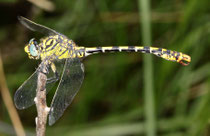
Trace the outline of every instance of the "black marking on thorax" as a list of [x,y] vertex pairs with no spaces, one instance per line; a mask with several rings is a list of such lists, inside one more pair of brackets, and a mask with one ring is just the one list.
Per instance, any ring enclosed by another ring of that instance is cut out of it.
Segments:
[[59,57],[66,53],[68,51],[70,51],[66,49],[66,50],[62,52],[59,56]]
[[[48,38],[45,42],[45,49],[47,49],[52,46],[53,42],[53,38]],[[47,44],[49,41],[50,40],[51,40],[50,44],[47,45]]]

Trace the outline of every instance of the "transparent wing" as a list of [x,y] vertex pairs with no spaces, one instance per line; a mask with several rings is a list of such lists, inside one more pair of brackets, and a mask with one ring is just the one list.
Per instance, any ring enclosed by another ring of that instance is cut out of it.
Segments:
[[[38,73],[38,68],[22,85],[18,88],[15,94],[14,99],[15,104],[18,109],[25,109],[35,104],[34,99],[36,96],[37,81]],[[64,64],[64,62],[60,61],[56,68],[57,68],[57,72],[60,73],[62,72]],[[47,94],[50,91],[56,82],[54,82],[46,85]],[[54,76],[54,74],[51,70],[47,76],[49,78]],[[42,65],[42,63],[38,66]]]
[[36,95],[36,89],[37,83],[36,85],[37,79],[37,71],[35,71],[23,84],[19,87],[15,94],[14,99],[15,104],[18,109],[25,109],[33,105],[34,103],[34,99]]
[[24,26],[33,31],[37,31],[47,35],[62,35],[54,30],[42,25],[36,23],[24,17],[20,16],[18,16],[18,19]]
[[62,115],[65,110],[71,103],[77,93],[80,88],[84,78],[84,69],[83,65],[80,61],[79,58],[76,58],[72,59],[70,58],[66,60],[60,82],[57,89],[51,104],[51,109],[49,115],[49,125],[51,125],[55,123]]

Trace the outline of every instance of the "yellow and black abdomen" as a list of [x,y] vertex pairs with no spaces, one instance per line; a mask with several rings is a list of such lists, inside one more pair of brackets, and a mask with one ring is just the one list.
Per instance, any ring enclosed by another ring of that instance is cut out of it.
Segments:
[[162,48],[153,47],[141,46],[113,46],[111,47],[91,47],[85,48],[85,56],[88,56],[92,54],[98,53],[115,52],[135,52],[150,53],[167,60],[171,61],[175,61],[184,65],[188,65],[191,60],[191,57],[187,55],[180,52],[173,51]]

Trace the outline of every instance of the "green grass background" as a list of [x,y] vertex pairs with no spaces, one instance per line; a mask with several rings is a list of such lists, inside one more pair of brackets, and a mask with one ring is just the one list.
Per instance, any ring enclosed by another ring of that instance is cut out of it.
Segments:
[[[93,46],[106,46],[129,45],[154,46],[183,52],[192,56],[192,62],[187,66],[182,66],[177,63],[167,61],[150,54],[132,53],[97,54],[89,57],[84,60],[85,70],[85,78],[82,86],[74,101],[65,112],[61,119],[54,125],[47,128],[46,135],[95,136],[114,136],[118,135],[139,136],[149,135],[166,136],[210,136],[210,57],[209,53],[210,47],[210,0],[169,0],[148,1],[140,0],[108,0],[104,1],[100,0],[57,0],[51,1],[56,8],[50,12],[33,5],[29,1],[13,0],[5,0],[0,2],[0,45],[8,87],[12,96],[13,96],[16,90],[33,72],[37,68],[39,61],[29,59],[23,49],[25,44],[34,36],[37,40],[44,35],[30,31],[23,27],[17,20],[17,15],[21,15],[54,29],[64,34],[74,41],[80,46],[92,47]],[[35,133],[35,126],[34,122],[36,115],[36,110],[34,106],[26,110],[18,111],[26,132]],[[0,128],[6,126],[12,129],[12,124],[9,116],[1,97],[0,100]],[[0,129],[0,135],[9,135],[9,132],[5,129]],[[151,15],[151,21],[145,23],[144,16]],[[54,91],[50,91],[48,100],[53,97]],[[145,25],[149,25],[151,27],[142,29]],[[143,6],[143,2],[147,2],[148,6]],[[145,42],[145,37],[151,39]],[[44,3],[43,7],[48,7]]]

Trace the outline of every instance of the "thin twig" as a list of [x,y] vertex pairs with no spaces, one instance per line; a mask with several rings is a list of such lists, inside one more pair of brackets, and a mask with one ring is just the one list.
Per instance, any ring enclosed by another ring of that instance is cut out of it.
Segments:
[[5,77],[4,73],[2,60],[1,57],[1,53],[0,56],[0,90],[2,91],[0,91],[4,102],[7,109],[12,122],[17,135],[18,136],[25,136],[25,133],[21,122],[15,107],[13,103],[12,99],[10,95],[9,90],[7,86]]
[[36,135],[39,136],[45,136],[46,127],[47,117],[49,112],[46,101],[46,86],[45,88],[46,84],[47,78],[46,74],[43,73],[46,73],[46,66],[43,62],[43,65],[42,63],[39,71],[41,72],[38,72],[37,86],[37,90],[35,91],[37,91],[35,101],[38,115],[36,119]]

